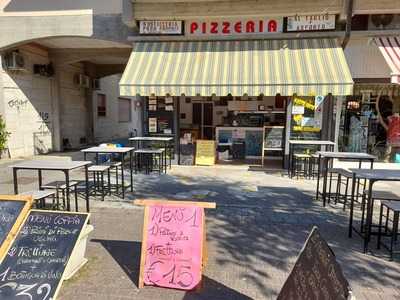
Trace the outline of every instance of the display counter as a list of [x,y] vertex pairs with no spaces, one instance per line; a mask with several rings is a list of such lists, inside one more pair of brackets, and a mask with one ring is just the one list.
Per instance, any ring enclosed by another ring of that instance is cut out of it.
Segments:
[[263,127],[216,127],[216,136],[217,146],[231,146],[235,142],[245,142],[245,159],[256,159],[261,158],[262,154],[263,132]]

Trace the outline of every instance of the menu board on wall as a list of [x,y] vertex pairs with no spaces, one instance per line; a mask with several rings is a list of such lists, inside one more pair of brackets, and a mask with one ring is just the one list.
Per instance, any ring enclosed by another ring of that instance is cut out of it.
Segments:
[[264,127],[264,148],[282,149],[284,144],[284,139],[285,127],[283,126],[267,126],[269,127]]
[[2,261],[6,254],[22,223],[31,206],[32,202],[32,198],[27,196],[16,196],[0,195],[0,262]]
[[205,219],[204,208],[215,208],[215,203],[205,202],[197,202],[142,200],[136,200],[135,204],[145,206],[143,233],[141,257],[139,281],[139,288],[148,285],[186,290],[191,290],[198,286],[201,281],[203,267],[206,260],[205,245]]
[[304,299],[316,300],[319,299],[325,299],[346,300],[351,293],[348,282],[343,274],[340,266],[336,260],[333,252],[318,231],[317,227],[314,227],[307,240],[291,272],[278,296],[277,300]]
[[63,276],[71,255],[80,236],[82,229],[86,226],[89,216],[87,213],[73,213],[49,211],[31,210],[0,267],[1,280],[0,293],[0,299],[17,299],[23,295],[25,299],[36,300],[46,300],[55,299],[63,280]]

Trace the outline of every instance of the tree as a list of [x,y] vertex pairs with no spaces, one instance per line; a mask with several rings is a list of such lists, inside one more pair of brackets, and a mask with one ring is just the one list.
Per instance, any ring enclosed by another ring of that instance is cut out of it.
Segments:
[[7,132],[6,129],[6,125],[4,121],[3,120],[2,116],[0,114],[0,156],[1,158],[1,153],[6,147],[7,141],[10,134],[10,132]]

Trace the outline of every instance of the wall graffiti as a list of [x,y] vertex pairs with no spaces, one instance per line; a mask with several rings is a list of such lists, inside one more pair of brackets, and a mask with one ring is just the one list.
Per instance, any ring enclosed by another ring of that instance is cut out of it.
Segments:
[[51,113],[47,112],[42,111],[40,112],[39,113],[39,120],[37,121],[38,125],[38,130],[40,134],[50,134],[51,123],[50,114]]
[[8,107],[12,109],[18,109],[16,110],[25,109],[27,107],[29,100],[25,99],[10,99],[12,100],[8,101]]

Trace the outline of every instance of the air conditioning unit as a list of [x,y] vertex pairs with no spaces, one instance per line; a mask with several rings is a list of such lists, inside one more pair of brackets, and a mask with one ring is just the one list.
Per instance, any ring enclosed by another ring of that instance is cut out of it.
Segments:
[[390,14],[379,14],[375,15],[371,15],[370,17],[371,23],[371,27],[373,27],[368,29],[384,29],[389,25],[391,24],[394,18],[394,15]]
[[101,86],[100,79],[93,79],[92,82],[92,89],[95,90],[101,90]]
[[79,87],[82,88],[90,88],[90,78],[87,76],[83,74],[76,74],[74,78],[74,84]]
[[4,66],[6,70],[25,70],[25,67],[24,58],[19,52],[15,51],[9,53],[4,56]]
[[52,65],[52,63],[48,64],[34,64],[33,67],[33,73],[36,75],[38,75],[46,77],[51,77],[55,74],[54,69]]

